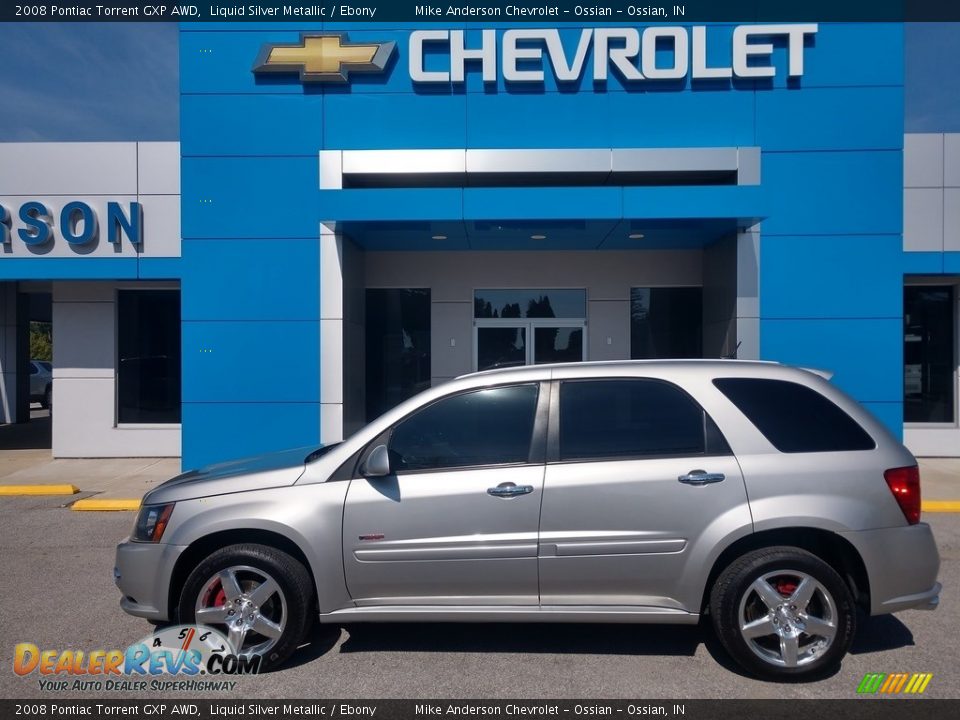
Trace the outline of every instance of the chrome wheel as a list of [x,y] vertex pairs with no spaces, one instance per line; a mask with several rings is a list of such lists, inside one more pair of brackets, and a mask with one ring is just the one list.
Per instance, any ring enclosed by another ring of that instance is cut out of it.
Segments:
[[764,574],[754,580],[743,594],[739,605],[738,622],[740,634],[752,652],[766,662],[776,666],[790,668],[808,665],[824,655],[830,648],[837,634],[838,615],[835,601],[824,585],[808,574],[793,570],[779,570]]
[[243,565],[228,567],[216,573],[205,582],[197,597],[195,607],[195,623],[224,629],[227,637],[237,654],[246,656],[263,655],[273,648],[284,633],[288,618],[286,599],[277,581],[265,571],[250,566]]

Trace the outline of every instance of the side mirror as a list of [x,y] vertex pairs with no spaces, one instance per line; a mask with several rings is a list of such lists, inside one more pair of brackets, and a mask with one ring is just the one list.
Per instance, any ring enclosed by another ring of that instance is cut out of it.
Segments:
[[368,457],[364,466],[362,473],[365,477],[383,477],[390,474],[390,463],[388,450],[386,445],[381,444],[376,447]]

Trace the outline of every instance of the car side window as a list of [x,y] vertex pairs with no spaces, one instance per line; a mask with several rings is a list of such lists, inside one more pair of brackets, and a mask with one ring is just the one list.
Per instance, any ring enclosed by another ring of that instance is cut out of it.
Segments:
[[796,453],[871,450],[877,446],[865,430],[842,409],[816,390],[794,382],[762,378],[716,378],[713,383],[756,427],[777,450],[784,453]]
[[561,461],[652,456],[727,454],[729,449],[722,435],[701,407],[685,392],[673,384],[660,380],[639,378],[562,382],[560,388],[560,418],[559,457]]
[[432,470],[463,467],[523,463],[528,461],[536,411],[539,387],[536,383],[483,389],[446,397],[420,410],[398,423],[391,434],[388,447],[392,467],[395,471]]

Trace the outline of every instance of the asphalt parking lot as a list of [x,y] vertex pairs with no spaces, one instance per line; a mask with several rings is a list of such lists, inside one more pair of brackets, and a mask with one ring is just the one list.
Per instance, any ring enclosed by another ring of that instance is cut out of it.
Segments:
[[[930,514],[925,517],[934,527],[942,558],[940,579],[944,586],[940,610],[933,612],[908,611],[893,617],[862,619],[852,652],[835,675],[815,683],[788,686],[760,682],[737,673],[707,630],[694,627],[602,625],[356,625],[349,628],[320,629],[284,669],[266,675],[239,678],[236,689],[222,698],[633,698],[850,698],[866,672],[931,672],[934,676],[924,696],[937,698],[960,697],[960,670],[956,662],[956,640],[960,626],[960,514]],[[114,544],[126,535],[133,521],[133,513],[74,513],[61,506],[66,500],[54,497],[0,497],[0,550],[3,570],[0,580],[0,698],[54,697],[39,689],[37,674],[19,678],[12,671],[14,644],[30,641],[42,649],[122,649],[150,632],[150,625],[121,613],[111,575]],[[73,697],[103,697],[103,692]]]

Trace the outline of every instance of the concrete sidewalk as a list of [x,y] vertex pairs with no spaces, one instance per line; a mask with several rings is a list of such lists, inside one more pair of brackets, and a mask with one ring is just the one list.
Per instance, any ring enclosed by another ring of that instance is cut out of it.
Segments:
[[158,484],[180,474],[180,458],[115,458],[93,459],[52,459],[49,449],[39,450],[0,450],[0,487],[15,485],[29,486],[72,485],[81,490],[76,495],[64,497],[66,502],[89,497],[100,499],[139,499],[146,492]]
[[[181,473],[180,458],[52,459],[49,450],[26,449],[22,450],[0,450],[0,487],[15,485],[74,485],[81,492],[64,498],[66,502],[87,498],[99,500],[139,500],[143,494],[158,484]],[[922,458],[920,462],[923,500],[928,501],[957,503],[960,512],[960,458]]]
[[919,458],[922,497],[924,501],[949,501],[956,502],[960,501],[960,458]]

